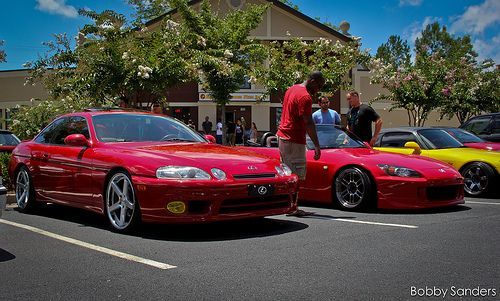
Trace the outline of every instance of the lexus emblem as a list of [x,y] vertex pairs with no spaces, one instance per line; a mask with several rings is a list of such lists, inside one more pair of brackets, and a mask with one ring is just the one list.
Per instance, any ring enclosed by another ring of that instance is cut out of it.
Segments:
[[255,166],[248,166],[248,169],[251,170],[257,170],[257,167]]
[[267,193],[268,189],[264,186],[260,186],[257,191],[259,191],[257,192],[261,195],[265,195]]

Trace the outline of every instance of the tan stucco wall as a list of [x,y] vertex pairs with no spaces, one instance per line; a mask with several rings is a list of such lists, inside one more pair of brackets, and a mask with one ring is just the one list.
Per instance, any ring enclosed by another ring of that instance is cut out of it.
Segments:
[[48,95],[44,89],[41,84],[31,85],[24,85],[25,79],[28,75],[27,71],[5,71],[0,73],[0,106],[2,106],[2,103],[7,103],[12,102],[16,103],[29,101],[31,98],[40,99],[46,99]]
[[252,121],[255,122],[259,132],[265,131],[269,131],[270,129],[270,107],[268,103],[259,103],[261,104],[256,104],[252,105]]
[[203,131],[202,124],[205,120],[205,117],[208,116],[210,121],[212,122],[212,130],[215,131],[217,121],[216,118],[216,107],[215,103],[199,103],[198,106],[198,129],[199,131]]

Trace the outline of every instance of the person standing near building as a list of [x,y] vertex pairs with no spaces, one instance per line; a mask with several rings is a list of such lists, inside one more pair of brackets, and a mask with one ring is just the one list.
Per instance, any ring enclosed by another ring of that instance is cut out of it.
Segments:
[[[373,146],[381,130],[383,121],[380,117],[371,106],[361,103],[358,91],[351,91],[346,94],[350,109],[347,114],[348,121],[347,126],[348,129],[359,137],[363,141],[368,142],[372,146]],[[375,123],[375,130],[372,136],[372,122]]]
[[[325,84],[325,80],[321,72],[315,71],[309,75],[308,79],[304,83],[291,86],[286,92],[283,101],[282,115],[277,134],[278,138],[278,145],[282,162],[291,168],[293,173],[297,174],[300,180],[305,180],[306,174],[306,133],[310,136],[315,148],[314,160],[318,160],[321,156],[321,152],[316,130],[316,127],[312,118],[312,100],[316,93],[320,91]],[[297,209],[296,211],[290,214],[291,215],[300,217],[312,214],[312,213]],[[298,202],[298,195],[295,201]]]
[[320,106],[320,110],[315,111],[312,116],[315,123],[316,124],[327,124],[340,125],[341,121],[340,115],[334,110],[329,108],[330,102],[330,101],[327,96],[323,96],[319,98],[318,103]]
[[151,106],[151,112],[155,114],[162,114],[162,109],[160,105],[161,104],[156,103]]
[[258,130],[256,126],[255,122],[252,122],[252,123],[249,136],[249,141],[255,143],[257,143],[258,137]]
[[223,126],[220,118],[217,119],[216,128],[216,140],[217,144],[223,144],[222,142],[223,130]]
[[237,145],[242,145],[243,143],[243,133],[244,135],[242,123],[240,119],[238,119],[236,120],[235,131],[235,135],[234,144]]
[[202,124],[202,129],[203,127],[204,132],[206,135],[210,135],[212,130],[212,123],[213,122],[209,121],[209,116],[207,116],[206,115],[205,120]]

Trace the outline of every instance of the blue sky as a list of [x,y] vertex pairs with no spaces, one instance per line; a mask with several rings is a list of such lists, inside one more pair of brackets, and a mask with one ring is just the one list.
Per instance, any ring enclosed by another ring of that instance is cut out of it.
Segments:
[[[343,20],[350,22],[350,34],[362,37],[363,47],[372,49],[372,53],[393,34],[398,35],[412,43],[426,24],[436,21],[447,26],[448,30],[459,37],[465,34],[471,35],[475,49],[482,59],[491,57],[500,65],[500,0],[380,0],[374,1],[360,0],[356,1],[334,0],[292,0],[304,14],[338,25]],[[4,41],[3,49],[7,52],[7,63],[0,63],[0,70],[21,69],[24,62],[36,59],[39,53],[43,54],[45,49],[41,42],[53,40],[51,34],[66,33],[71,37],[75,37],[79,29],[90,20],[77,15],[77,8],[88,8],[99,12],[108,8],[129,16],[132,11],[126,0],[3,0],[0,12],[0,40]]]

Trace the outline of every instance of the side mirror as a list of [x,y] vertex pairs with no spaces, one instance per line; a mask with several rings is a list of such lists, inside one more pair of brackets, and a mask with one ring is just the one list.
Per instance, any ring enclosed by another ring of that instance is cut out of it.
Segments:
[[70,134],[72,135],[68,135],[64,140],[64,143],[67,145],[72,146],[83,147],[87,147],[90,145],[88,140],[86,139],[84,135],[80,134]]
[[413,154],[418,155],[420,155],[421,151],[421,149],[419,145],[415,142],[411,141],[404,143],[404,147],[407,148],[413,149]]
[[214,136],[210,135],[205,135],[204,138],[210,142],[208,143],[216,143],[216,140]]

